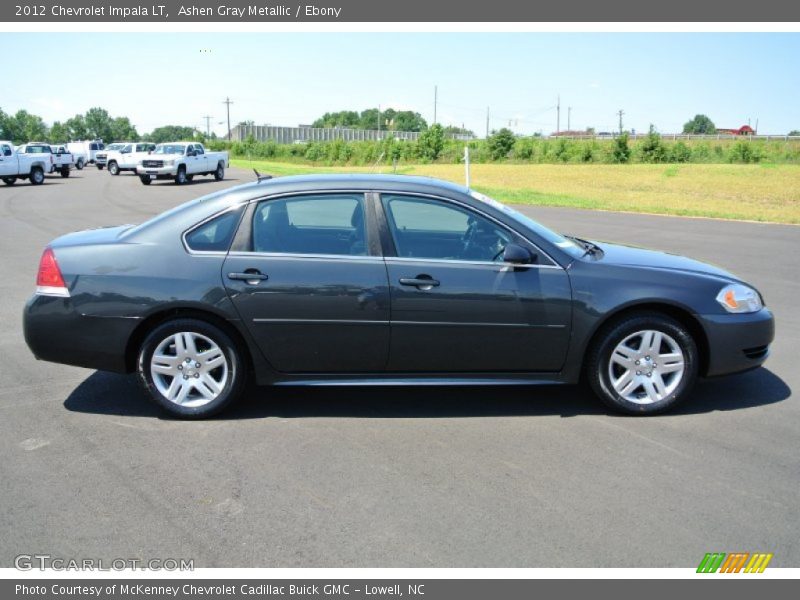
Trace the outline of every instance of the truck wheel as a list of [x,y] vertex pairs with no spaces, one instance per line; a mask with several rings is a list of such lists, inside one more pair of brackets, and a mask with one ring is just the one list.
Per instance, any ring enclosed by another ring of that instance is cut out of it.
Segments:
[[104,166],[104,165],[97,164],[96,166],[98,170],[103,170]]
[[14,185],[15,181],[16,183],[16,178],[14,177],[5,177],[4,179],[3,177],[3,182],[7,185]]
[[32,185],[40,185],[44,183],[45,177],[44,170],[40,167],[35,167],[31,169],[30,177],[30,181]]
[[175,179],[175,183],[178,185],[182,185],[186,184],[188,180],[187,177],[186,170],[185,166],[180,166],[177,172]]
[[217,167],[216,171],[214,173],[214,179],[217,181],[221,181],[224,179],[225,171],[223,166],[220,162]]
[[120,171],[117,163],[112,161],[112,162],[108,164],[108,170],[109,174],[115,176],[119,175]]
[[187,175],[186,178],[187,182],[191,182],[193,181],[194,175]]
[[84,161],[82,158],[78,159],[78,160],[76,164],[76,168],[81,171],[84,167]]
[[149,176],[141,176],[139,177],[142,184],[146,185],[150,185],[152,180],[151,180]]
[[66,166],[61,168],[60,173],[62,178],[66,178],[70,176],[70,171],[69,167]]

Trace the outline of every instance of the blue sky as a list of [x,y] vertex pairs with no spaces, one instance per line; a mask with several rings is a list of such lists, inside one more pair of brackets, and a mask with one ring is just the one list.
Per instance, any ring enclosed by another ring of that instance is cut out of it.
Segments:
[[231,121],[252,120],[258,124],[293,125],[310,122],[326,111],[380,106],[415,110],[432,122],[435,84],[439,91],[438,121],[465,126],[481,134],[485,131],[486,106],[491,107],[491,129],[507,126],[519,134],[556,130],[556,98],[561,95],[561,129],[567,126],[567,107],[571,105],[571,128],[595,127],[600,132],[618,127],[617,110],[624,109],[624,127],[644,131],[651,122],[663,133],[680,130],[683,123],[698,112],[708,114],[719,127],[733,127],[758,120],[760,133],[782,134],[800,127],[800,33],[761,33],[637,34],[615,33],[378,33],[259,33],[71,34],[5,33],[0,36],[0,56],[24,55],[24,60],[4,61],[0,108],[9,113],[24,108],[48,121],[63,120],[94,106],[102,106],[115,116],[128,115],[141,133],[163,124],[185,124],[205,129],[204,115],[213,115],[212,127],[219,135],[225,131],[225,96],[231,96]]

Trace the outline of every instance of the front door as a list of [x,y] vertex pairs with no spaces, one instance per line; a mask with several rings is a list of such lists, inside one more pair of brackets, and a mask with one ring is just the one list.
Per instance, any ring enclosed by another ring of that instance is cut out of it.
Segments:
[[389,345],[389,297],[385,264],[376,251],[371,254],[366,216],[367,207],[363,193],[327,193],[283,197],[262,201],[249,211],[242,226],[250,228],[246,251],[233,249],[224,263],[222,277],[234,304],[269,362],[279,371],[290,373],[366,373],[382,371],[386,367]]
[[382,194],[381,203],[396,256],[386,258],[392,305],[392,326],[389,371],[400,372],[554,372],[561,369],[568,349],[571,312],[571,292],[568,276],[562,268],[540,252],[531,265],[514,266],[503,263],[501,257],[505,245],[511,242],[525,244],[514,232],[466,207],[440,200],[416,196]]
[[17,174],[17,170],[18,160],[9,144],[0,144],[0,177],[4,176],[15,175]]

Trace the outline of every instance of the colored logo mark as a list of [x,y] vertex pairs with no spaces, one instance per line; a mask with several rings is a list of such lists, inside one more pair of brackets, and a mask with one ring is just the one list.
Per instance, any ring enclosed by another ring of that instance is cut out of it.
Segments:
[[763,573],[774,555],[771,553],[706,553],[699,565],[696,572],[699,573]]

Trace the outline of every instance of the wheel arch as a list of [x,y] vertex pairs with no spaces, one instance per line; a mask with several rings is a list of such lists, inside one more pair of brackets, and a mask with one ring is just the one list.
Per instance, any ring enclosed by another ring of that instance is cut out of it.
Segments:
[[255,371],[253,349],[240,330],[227,319],[217,313],[193,307],[179,306],[162,309],[149,315],[139,323],[129,337],[125,352],[125,365],[127,373],[136,371],[136,365],[140,348],[148,334],[156,327],[170,320],[181,318],[191,318],[204,321],[218,327],[230,336],[239,349],[248,371]]
[[709,364],[709,343],[705,330],[690,310],[682,306],[662,301],[648,301],[621,306],[605,315],[595,326],[583,350],[583,357],[582,362],[585,369],[586,357],[608,327],[620,320],[633,314],[641,312],[654,312],[663,314],[674,319],[685,326],[697,345],[699,360],[699,375],[706,375]]

